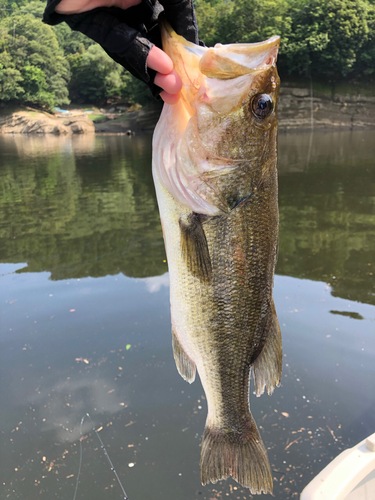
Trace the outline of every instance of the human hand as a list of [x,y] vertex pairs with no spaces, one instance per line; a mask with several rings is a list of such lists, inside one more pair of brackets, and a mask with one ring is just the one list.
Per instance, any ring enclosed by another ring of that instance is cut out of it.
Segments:
[[163,89],[159,96],[167,103],[170,104],[176,104],[179,99],[179,93],[182,87],[182,81],[180,77],[173,68],[173,63],[170,57],[166,53],[156,46],[154,45],[151,49],[147,58],[147,66],[157,72],[154,81],[155,84]]
[[[155,45],[150,44],[146,60],[147,67],[155,71],[154,84],[163,89],[159,96],[169,104],[175,104],[179,99],[179,92],[182,87],[182,83],[181,79],[177,73],[173,68],[173,63],[168,55]],[[54,9],[57,14],[61,14],[65,16],[70,16],[87,12],[100,7],[116,7],[125,10],[140,4],[142,0],[61,0],[59,4]],[[96,39],[88,33],[87,33],[90,37]],[[105,44],[101,45],[106,49]]]

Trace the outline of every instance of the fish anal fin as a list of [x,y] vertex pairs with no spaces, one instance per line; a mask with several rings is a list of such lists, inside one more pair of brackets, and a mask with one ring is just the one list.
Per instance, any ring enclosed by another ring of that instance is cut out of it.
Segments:
[[271,324],[265,344],[261,352],[253,364],[253,372],[256,396],[259,396],[263,394],[266,386],[268,395],[273,393],[275,386],[280,386],[282,369],[282,344],[280,327],[278,321],[274,304],[272,300],[271,312],[272,316]]
[[173,351],[177,369],[183,379],[190,383],[194,382],[195,378],[196,370],[196,365],[186,353],[179,340],[172,326],[172,343]]
[[207,242],[203,227],[202,226],[202,216],[193,212],[188,217],[179,219],[179,223],[181,234],[181,252],[188,269],[192,275],[200,279],[201,282],[208,283],[211,281],[212,271],[211,261]]
[[272,493],[273,487],[272,475],[266,451],[255,422],[250,413],[240,430],[215,429],[206,424],[202,440],[200,467],[202,484],[213,483],[231,476],[242,486],[249,488],[251,494]]

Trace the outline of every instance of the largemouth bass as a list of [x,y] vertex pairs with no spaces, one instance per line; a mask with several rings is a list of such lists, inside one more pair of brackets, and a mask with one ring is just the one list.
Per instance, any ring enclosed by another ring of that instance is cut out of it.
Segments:
[[274,37],[262,43],[218,45],[211,49],[194,45],[173,32],[170,27],[162,25],[163,46],[183,81],[180,101],[174,106],[165,104],[154,134],[153,145],[153,172],[169,268],[173,350],[178,372],[192,384],[198,371],[207,398],[208,414],[202,441],[200,466],[202,484],[232,477],[253,494],[272,492],[272,477],[266,451],[249,407],[249,384],[251,367],[257,396],[261,395],[266,387],[269,395],[280,382],[282,365],[281,335],[272,295],[278,240],[277,161],[277,108],[279,81],[276,66],[279,37]]

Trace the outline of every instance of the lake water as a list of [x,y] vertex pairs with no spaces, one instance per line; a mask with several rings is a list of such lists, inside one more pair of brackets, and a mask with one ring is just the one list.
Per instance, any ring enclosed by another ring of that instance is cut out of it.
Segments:
[[[111,136],[68,137],[0,136],[0,217],[1,403],[1,499],[72,499],[108,500],[124,498],[89,418],[81,419],[89,413],[130,500],[177,500],[248,499],[251,495],[232,480],[202,487],[199,480],[200,440],[206,417],[206,403],[199,379],[189,386],[176,372],[171,347],[168,271],[151,172],[151,136]],[[274,493],[277,500],[296,498],[309,480],[346,447],[352,446],[374,431],[375,389],[375,143],[373,131],[365,132],[286,134],[280,136],[280,244],[274,295],[283,336],[284,358],[282,385],[272,396],[251,397],[251,407],[267,449],[274,477]]]

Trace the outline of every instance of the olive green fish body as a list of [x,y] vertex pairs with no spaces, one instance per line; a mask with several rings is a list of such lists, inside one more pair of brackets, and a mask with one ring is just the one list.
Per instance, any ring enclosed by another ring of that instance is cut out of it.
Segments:
[[[255,43],[258,66],[254,69],[244,66],[242,58],[230,67],[233,51],[218,48],[211,60],[207,59],[208,49],[197,48],[193,58],[190,52],[182,60],[185,73],[192,68],[180,101],[176,106],[165,106],[154,136],[154,159],[153,172],[169,265],[173,349],[178,370],[185,379],[192,383],[197,369],[207,398],[208,413],[201,454],[201,478],[203,484],[231,476],[253,493],[272,492],[272,478],[266,452],[249,407],[249,379],[252,366],[257,396],[262,394],[266,386],[269,395],[280,381],[282,357],[280,332],[272,296],[274,271],[277,255],[278,233],[277,176],[277,126],[276,113],[279,82],[274,62],[278,44],[278,39],[272,39],[267,49]],[[178,70],[181,62],[173,51],[182,50],[180,37],[173,36],[166,41],[179,44],[169,49]],[[263,97],[258,105],[259,95],[269,95],[271,106],[265,110],[267,98]],[[218,70],[223,52],[225,56],[224,69]],[[265,117],[256,115],[258,107]],[[215,70],[220,76],[214,80]],[[247,44],[242,51],[250,50]]]

